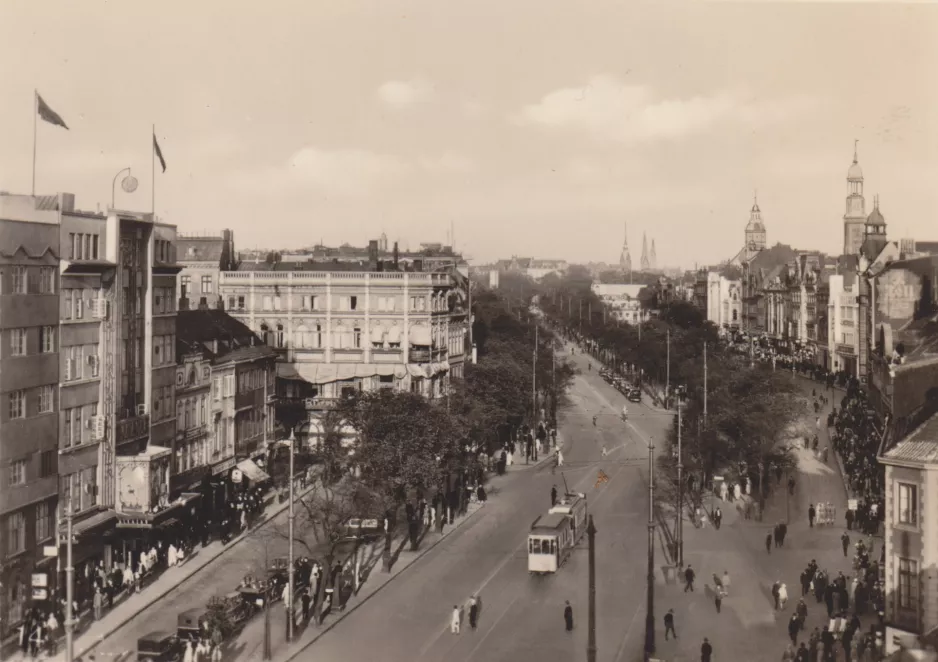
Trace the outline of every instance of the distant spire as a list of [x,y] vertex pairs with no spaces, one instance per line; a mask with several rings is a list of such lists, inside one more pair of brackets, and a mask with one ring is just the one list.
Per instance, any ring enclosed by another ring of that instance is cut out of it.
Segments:
[[855,148],[853,162],[855,164],[859,163],[858,162],[858,144],[859,140],[855,138]]
[[649,260],[648,253],[647,238],[646,233],[643,232],[642,250],[641,259],[641,270],[646,272],[649,268]]

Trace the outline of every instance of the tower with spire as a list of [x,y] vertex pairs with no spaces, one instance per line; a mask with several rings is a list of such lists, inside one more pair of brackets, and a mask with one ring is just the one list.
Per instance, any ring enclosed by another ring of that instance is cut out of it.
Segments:
[[650,267],[648,252],[647,238],[645,233],[643,233],[643,237],[641,259],[640,266],[641,264],[641,271],[648,271]]
[[846,210],[843,218],[844,230],[844,244],[843,251],[845,255],[853,255],[858,254],[864,239],[867,217],[865,211],[865,200],[863,194],[864,179],[862,170],[858,163],[857,148],[858,141],[855,141],[855,148],[853,162],[848,170],[847,177],[848,193],[846,199]]
[[649,258],[650,268],[653,271],[657,269],[657,263],[655,241],[653,237],[651,244],[650,254]]
[[627,224],[624,223],[624,236],[622,248],[619,261],[620,270],[626,273],[630,273],[632,268],[629,248],[627,238]]
[[759,252],[766,248],[766,229],[761,214],[757,199],[757,194],[754,194],[754,203],[750,212],[750,217],[745,229],[745,241],[743,250],[746,262],[750,260]]

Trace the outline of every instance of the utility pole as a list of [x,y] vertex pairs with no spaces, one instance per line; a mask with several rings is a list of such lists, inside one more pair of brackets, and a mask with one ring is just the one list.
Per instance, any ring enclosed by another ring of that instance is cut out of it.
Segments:
[[288,600],[285,606],[287,621],[287,633],[286,638],[287,642],[292,642],[294,633],[295,575],[294,550],[294,482],[295,429],[291,429],[289,440],[290,447],[289,466],[289,498],[288,531],[289,539],[288,562]]
[[703,410],[703,416],[706,424],[707,412],[708,384],[707,348],[707,344],[705,341],[703,351],[704,373],[704,387]]
[[[668,408],[670,387],[670,329],[668,329],[666,335],[667,358],[666,373],[665,406]],[[658,373],[659,377],[660,379],[660,373]]]
[[677,536],[677,541],[676,558],[678,567],[683,567],[683,510],[684,506],[683,491],[682,439],[682,414],[683,386],[678,386],[676,390],[677,396],[678,420],[678,427],[677,438],[678,442],[677,455],[678,497],[678,505],[676,515],[676,523],[675,527]]
[[646,610],[645,637],[644,649],[646,662],[655,652],[654,588],[655,575],[654,568],[654,532],[655,528],[654,513],[654,449],[653,440],[650,438],[648,447],[649,455],[649,504],[648,537],[647,597]]
[[265,553],[264,558],[265,568],[269,569],[265,572],[264,599],[264,628],[263,651],[263,660],[272,660],[271,641],[271,628],[269,608],[271,597],[269,589],[270,581],[270,577],[268,553],[268,546],[265,544]]
[[[535,324],[535,339],[533,355],[532,380],[532,434],[536,434],[537,418],[537,404],[536,381],[537,358],[538,342],[538,329],[536,321]],[[537,442],[535,436],[535,444]]]
[[66,520],[67,551],[66,564],[66,601],[65,620],[66,642],[66,662],[72,662],[74,658],[74,635],[75,615],[73,611],[74,587],[73,542],[73,507],[71,486],[69,486],[69,496],[67,501]]
[[592,515],[589,515],[587,530],[588,540],[588,570],[589,592],[589,620],[587,654],[587,662],[596,662],[597,649],[596,644],[596,597],[595,574],[595,539],[596,529],[594,525]]

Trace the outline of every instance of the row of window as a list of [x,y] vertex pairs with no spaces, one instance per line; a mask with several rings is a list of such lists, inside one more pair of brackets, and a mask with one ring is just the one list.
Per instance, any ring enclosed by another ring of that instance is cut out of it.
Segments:
[[98,260],[100,256],[100,242],[98,234],[82,233],[69,233],[69,260]]
[[[7,472],[7,486],[25,485],[30,479],[29,472],[30,458],[24,458],[12,462],[8,465]],[[40,459],[39,474],[38,478],[42,479],[51,476],[56,475],[58,471],[57,450],[53,450],[43,451],[39,453]]]
[[252,409],[239,416],[236,422],[237,439],[244,441],[262,434],[264,430],[264,418],[262,412],[256,409]]
[[100,373],[100,363],[97,344],[88,344],[65,347],[61,349],[64,355],[64,373],[62,377],[63,382],[77,381],[98,378]]
[[54,353],[56,349],[55,339],[56,331],[56,326],[42,326],[38,327],[13,328],[9,330],[11,356],[26,356],[30,354],[37,354]]
[[[26,510],[20,510],[7,516],[3,528],[4,538],[6,542],[4,552],[8,557],[25,551],[27,545]],[[55,509],[52,501],[46,501],[36,504],[33,510],[35,519],[34,535],[36,546],[54,536],[55,528]]]
[[7,394],[8,404],[8,419],[22,419],[54,411],[56,389],[54,385],[44,385],[28,389],[22,389],[11,391]]
[[174,253],[172,242],[165,240],[156,239],[154,242],[154,257],[156,261],[167,263],[174,263],[173,255]]
[[66,508],[70,499],[73,513],[78,513],[98,505],[97,464],[70,474],[60,475],[60,498]]
[[255,368],[242,371],[238,373],[238,393],[242,394],[251,391],[263,388],[266,374],[264,370]]
[[201,395],[177,400],[176,405],[176,415],[177,431],[183,431],[200,427],[207,424],[209,419],[209,414],[207,406],[207,396]]
[[[200,294],[211,294],[214,290],[213,275],[202,275],[200,279]],[[180,297],[187,297],[193,294],[191,279],[191,275],[182,275],[180,279],[181,292]]]
[[[326,309],[326,295],[296,295],[294,299],[292,310],[301,311],[322,311]],[[332,297],[334,303],[333,310],[340,311],[352,311],[361,310],[362,297],[354,295],[337,295]],[[285,310],[282,296],[274,294],[258,297],[256,310],[273,311],[280,311]],[[391,296],[383,297],[372,297],[372,310],[379,312],[393,312],[399,309],[400,298]],[[419,312],[426,312],[428,308],[428,297],[422,296],[414,296],[409,299],[410,311]],[[242,295],[229,295],[227,299],[227,310],[246,310],[246,297]],[[431,311],[443,311],[447,309],[445,297],[429,297]]]
[[0,269],[0,294],[54,294],[56,290],[56,269],[50,266],[36,267],[16,265],[9,267],[9,281],[7,281],[7,269]]
[[174,391],[173,386],[169,386],[157,387],[153,393],[153,404],[151,416],[153,423],[158,422],[172,417],[174,410],[173,402],[174,398]]
[[182,473],[201,466],[208,464],[208,459],[206,456],[209,446],[208,440],[203,438],[194,440],[188,443],[182,442],[177,442],[175,457],[175,473]]
[[94,428],[96,419],[98,415],[98,403],[92,403],[86,405],[63,409],[62,414],[62,447],[67,448],[97,441]]

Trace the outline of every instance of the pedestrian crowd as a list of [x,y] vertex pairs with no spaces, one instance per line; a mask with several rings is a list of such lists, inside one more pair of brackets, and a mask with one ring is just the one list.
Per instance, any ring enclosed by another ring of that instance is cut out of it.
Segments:
[[844,471],[851,489],[857,500],[857,510],[846,515],[848,528],[856,528],[865,533],[877,533],[884,516],[882,496],[885,488],[884,470],[877,460],[881,436],[876,428],[875,415],[864,403],[857,392],[849,392],[841,401],[840,409],[834,409],[827,420],[832,432],[833,446],[843,461]]

